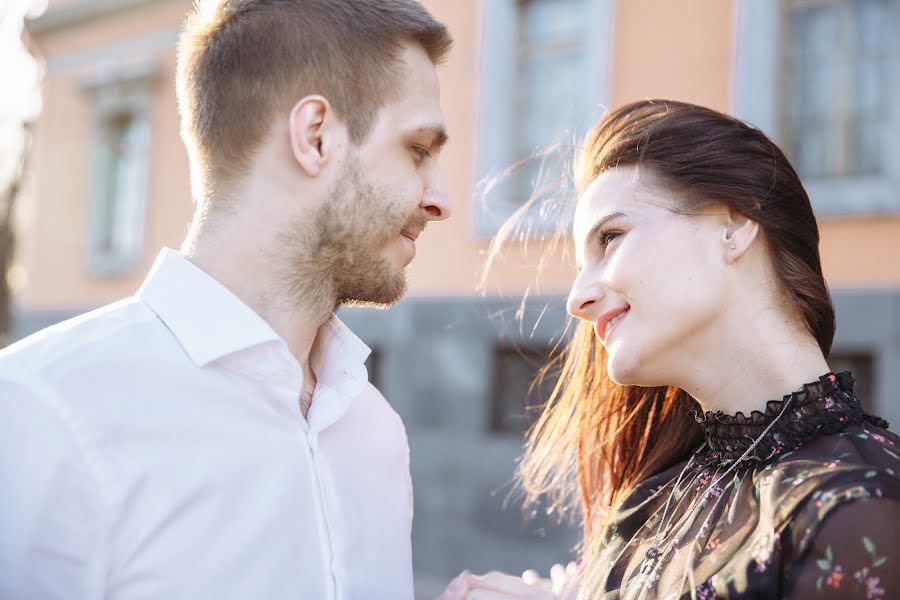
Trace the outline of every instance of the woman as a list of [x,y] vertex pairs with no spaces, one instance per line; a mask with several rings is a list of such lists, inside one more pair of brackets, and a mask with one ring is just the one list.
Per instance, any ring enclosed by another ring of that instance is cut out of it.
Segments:
[[573,228],[579,271],[568,300],[568,312],[581,321],[565,354],[560,384],[529,436],[520,474],[530,503],[545,494],[559,510],[581,505],[585,542],[575,583],[560,593],[560,568],[554,593],[545,582],[492,573],[480,578],[464,572],[448,588],[443,598],[729,598],[873,598],[900,595],[900,441],[883,420],[863,413],[849,373],[831,373],[826,361],[835,331],[834,311],[820,265],[817,227],[807,195],[784,154],[760,131],[710,109],[679,102],[653,100],[633,103],[608,113],[588,135],[578,168],[579,199]]

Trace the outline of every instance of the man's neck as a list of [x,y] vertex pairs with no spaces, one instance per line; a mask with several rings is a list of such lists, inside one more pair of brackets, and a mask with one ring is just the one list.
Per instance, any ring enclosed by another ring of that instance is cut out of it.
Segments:
[[221,233],[219,235],[197,234],[190,236],[183,244],[181,252],[191,262],[221,283],[264,319],[286,343],[291,353],[302,367],[306,370],[313,345],[319,328],[333,316],[335,301],[323,286],[310,281],[310,287],[317,288],[311,293],[291,292],[276,257],[268,254],[264,249],[250,245],[252,236],[228,236]]

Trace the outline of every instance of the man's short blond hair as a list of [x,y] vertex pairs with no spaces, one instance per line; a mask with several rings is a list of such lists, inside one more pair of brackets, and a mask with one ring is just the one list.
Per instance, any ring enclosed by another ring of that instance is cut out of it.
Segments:
[[453,42],[448,30],[416,0],[199,0],[185,22],[178,47],[177,92],[182,121],[182,137],[191,156],[193,175],[203,186],[227,184],[245,173],[260,142],[266,137],[277,114],[286,113],[304,95],[319,94],[327,98],[338,116],[347,124],[351,142],[363,143],[380,108],[396,94],[400,56],[404,44],[419,43],[436,65],[443,61]]

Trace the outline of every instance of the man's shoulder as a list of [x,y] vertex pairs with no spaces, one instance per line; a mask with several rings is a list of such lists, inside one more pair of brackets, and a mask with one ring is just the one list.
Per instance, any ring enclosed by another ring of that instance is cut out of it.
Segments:
[[367,381],[364,386],[359,398],[363,400],[370,406],[372,410],[383,415],[400,421],[400,417],[382,392],[372,383]]
[[371,401],[383,407],[390,409],[390,405],[382,392],[370,381],[367,381],[361,393],[361,396],[365,397]]
[[379,423],[379,428],[390,435],[406,441],[406,431],[401,417],[382,392],[371,382],[366,382],[359,396],[354,400],[354,404],[360,412],[359,413],[366,421]]
[[61,322],[39,331],[0,350],[0,380],[23,381],[46,376],[61,366],[73,361],[99,364],[110,358],[120,355],[123,350],[132,349],[146,342],[146,336],[159,321],[147,306],[135,298],[130,297]]

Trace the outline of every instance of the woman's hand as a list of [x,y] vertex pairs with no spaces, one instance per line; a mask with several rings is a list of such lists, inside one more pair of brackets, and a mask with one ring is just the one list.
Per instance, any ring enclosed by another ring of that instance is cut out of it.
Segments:
[[558,564],[551,569],[550,579],[544,579],[534,570],[525,571],[521,578],[495,571],[481,576],[477,576],[465,571],[454,579],[436,600],[575,600],[578,591],[577,578],[577,568],[574,562],[565,567]]
[[576,562],[570,562],[565,566],[558,564],[553,565],[550,570],[550,580],[542,579],[539,573],[535,570],[528,570],[523,573],[522,579],[524,582],[536,587],[544,587],[551,590],[554,595],[554,598],[562,600],[575,600],[579,589],[578,580],[578,568]]

